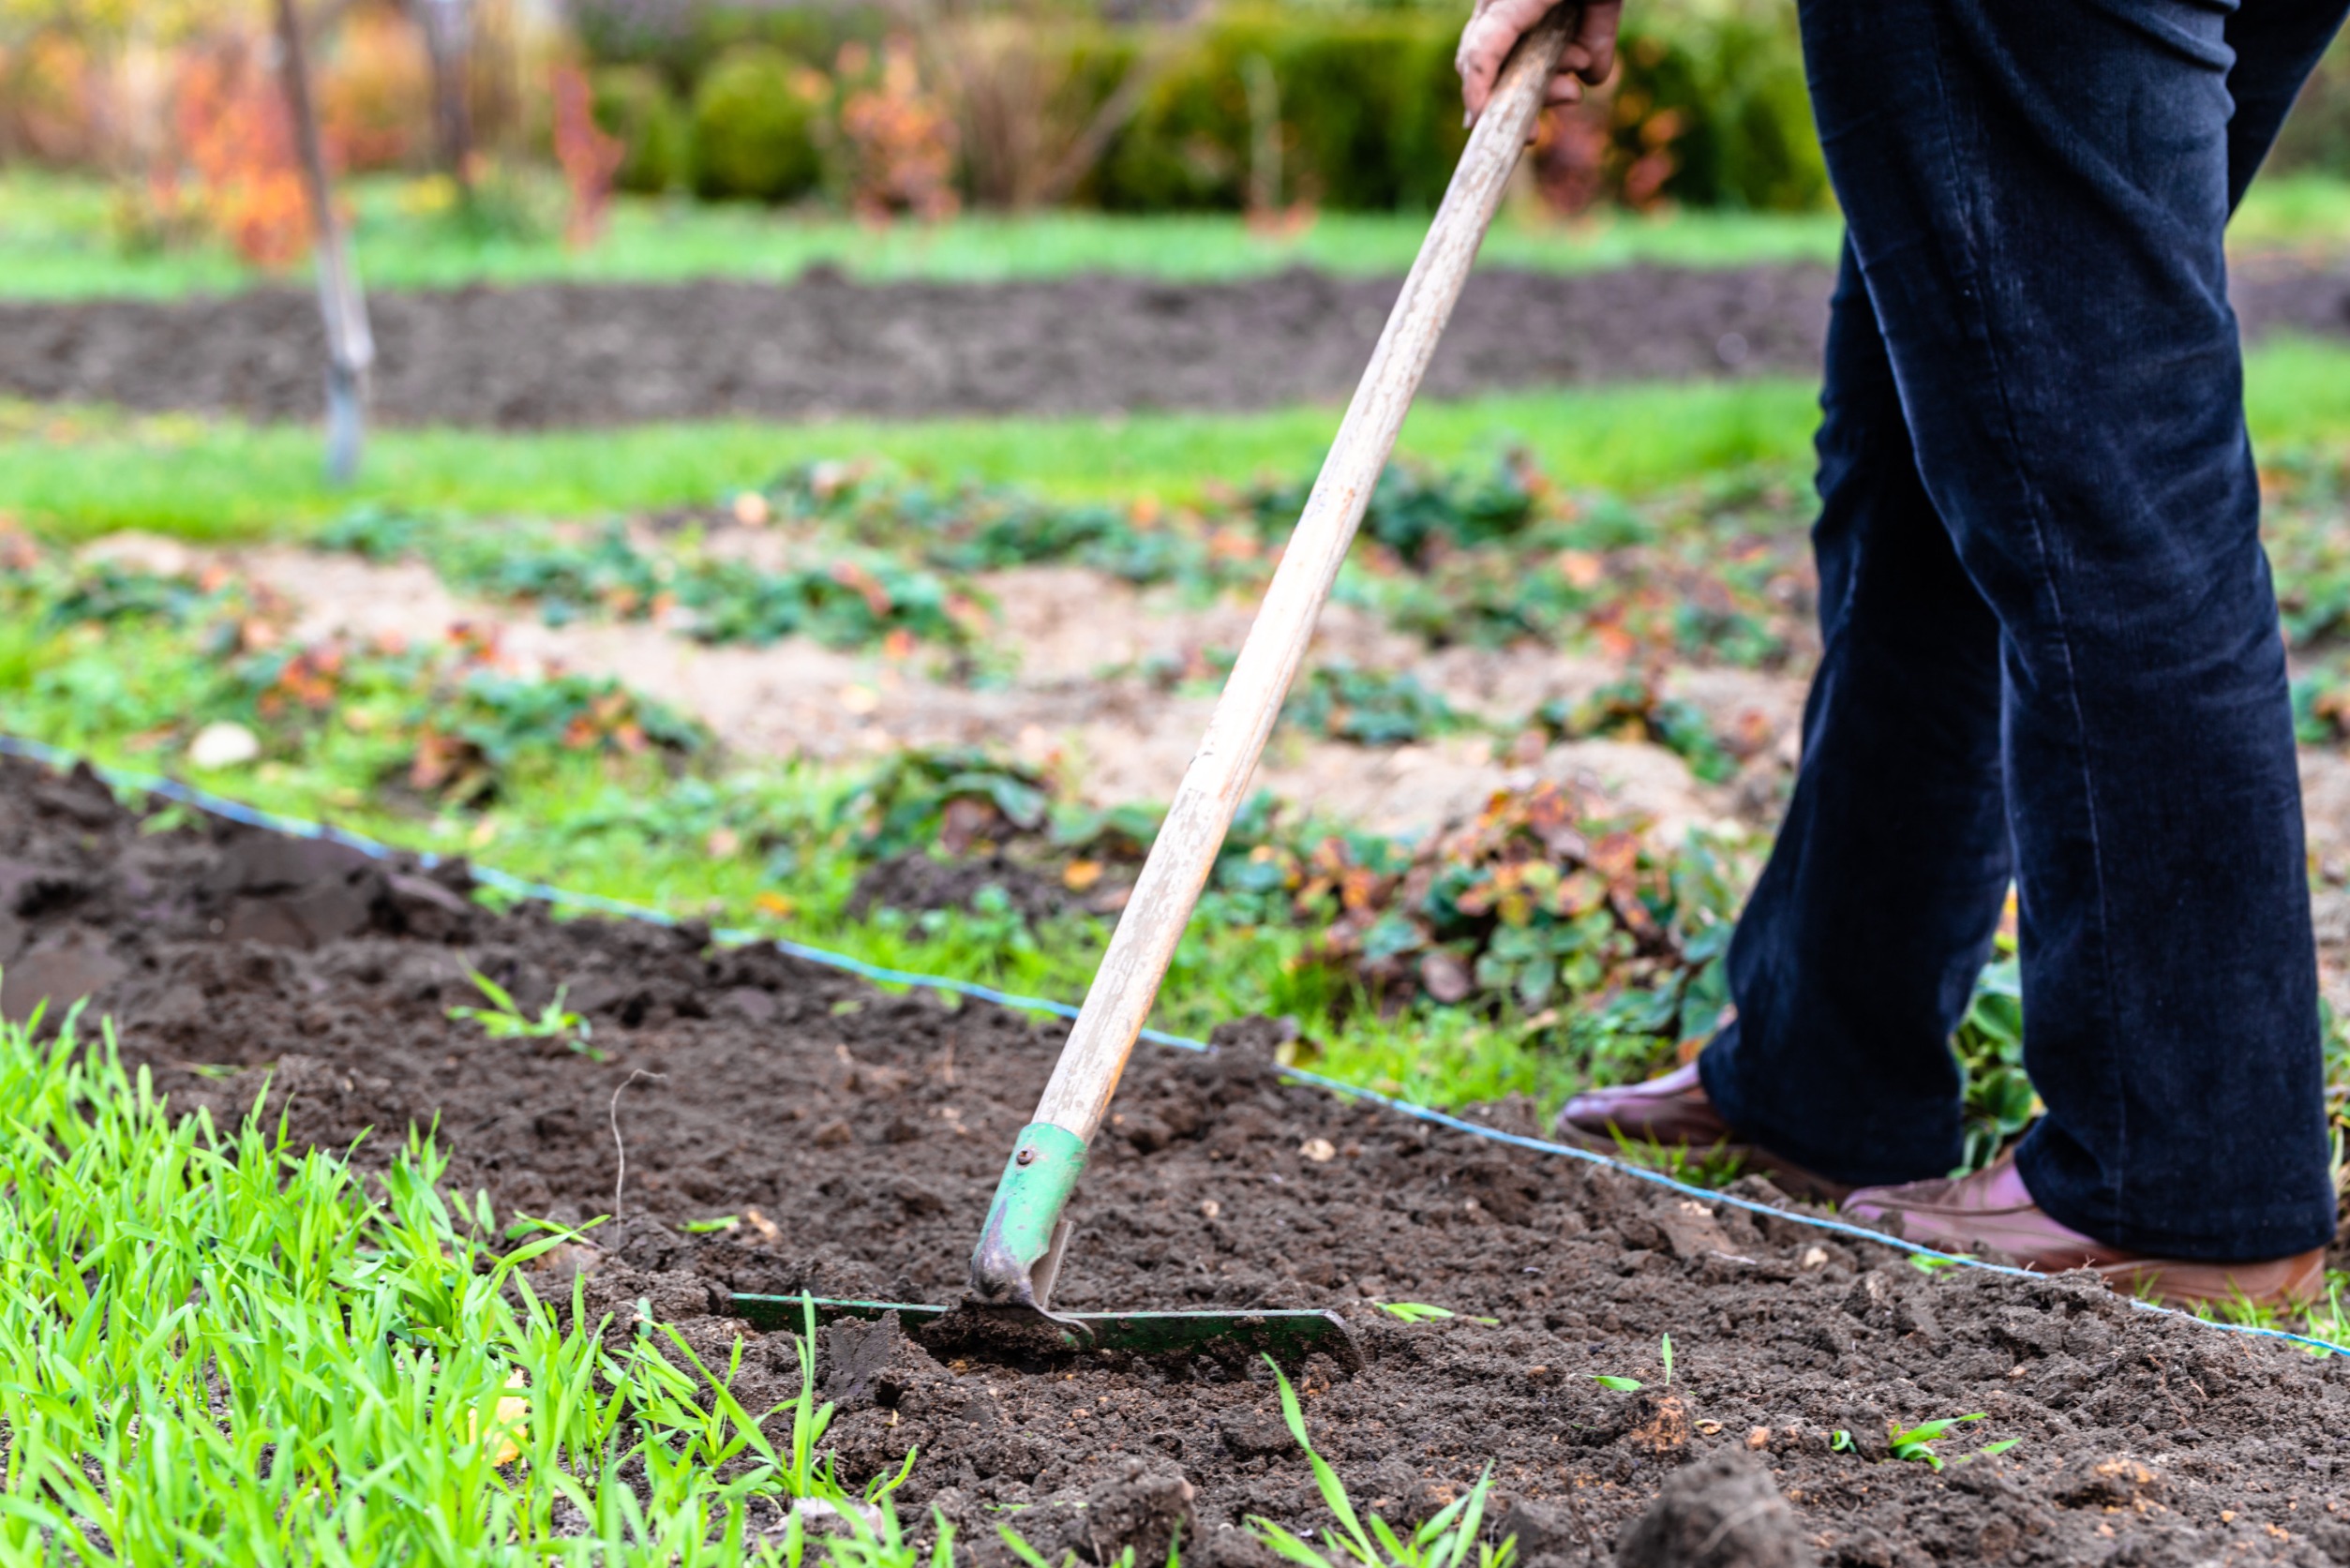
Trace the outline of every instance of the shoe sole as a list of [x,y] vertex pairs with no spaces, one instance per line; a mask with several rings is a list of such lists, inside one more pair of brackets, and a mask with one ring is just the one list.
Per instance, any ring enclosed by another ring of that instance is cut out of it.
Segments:
[[2145,1259],[2096,1265],[2093,1271],[2111,1288],[2123,1294],[2145,1297],[2164,1306],[2185,1309],[2208,1307],[2219,1310],[2246,1306],[2273,1309],[2303,1308],[2322,1298],[2324,1283],[2324,1255],[2319,1252],[2267,1262],[2224,1263]]

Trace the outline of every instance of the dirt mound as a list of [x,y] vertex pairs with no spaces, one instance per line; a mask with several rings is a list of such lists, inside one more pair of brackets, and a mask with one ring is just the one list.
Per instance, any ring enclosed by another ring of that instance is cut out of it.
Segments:
[[[1300,269],[1232,282],[1181,283],[1097,276],[1025,283],[859,285],[816,273],[789,287],[717,280],[680,285],[536,285],[375,295],[376,410],[387,422],[524,428],[730,415],[783,417],[1251,409],[1347,395],[1361,371],[1400,280],[1341,278]],[[1817,372],[1832,271],[1806,263],[1714,269],[1638,266],[1570,276],[1494,269],[1474,275],[1432,365],[1425,390],[1436,397],[1518,387],[1727,374]],[[25,397],[312,420],[319,407],[320,325],[311,293],[285,289],[193,300],[0,304],[0,391]],[[2350,274],[2281,257],[2239,267],[2232,291],[2245,331],[2350,332]]]
[[[859,285],[819,276],[790,286],[713,281],[680,286],[541,285],[377,295],[369,304],[378,351],[375,408],[391,423],[538,427],[747,414],[798,419],[831,415],[1112,411],[1151,408],[1250,409],[1346,395],[1361,372],[1400,279],[1345,279],[1303,270],[1232,282],[1190,285],[1100,276],[1025,283]],[[1575,276],[1493,271],[1473,280],[1428,379],[1433,396],[1523,385],[1816,368],[1831,278],[1819,266],[1768,266],[1729,272],[1637,267]],[[20,396],[308,420],[317,417],[321,349],[315,298],[298,290],[187,301],[0,305],[0,390]]]
[[[1935,1277],[1782,1219],[1676,1198],[1614,1172],[1513,1152],[1283,1082],[1253,1031],[1205,1057],[1143,1048],[1080,1192],[1063,1306],[1335,1307],[1353,1323],[1362,1368],[1310,1357],[1297,1370],[1312,1433],[1360,1501],[1394,1517],[1426,1516],[1492,1463],[1535,1561],[1601,1557],[1687,1462],[1737,1450],[1767,1468],[1805,1548],[1830,1563],[2319,1561],[2350,1546],[2340,1431],[2350,1415],[2350,1366],[2142,1313],[2082,1277]],[[374,1157],[437,1115],[461,1187],[485,1187],[501,1207],[578,1220],[614,1208],[614,1115],[628,1154],[621,1214],[546,1272],[549,1292],[584,1267],[591,1307],[624,1313],[641,1299],[704,1347],[727,1343],[726,1290],[951,1299],[1004,1154],[1046,1076],[1058,1034],[995,1008],[884,994],[768,950],[711,950],[704,932],[471,910],[456,894],[464,879],[221,826],[146,832],[95,783],[0,764],[0,1001],[28,1008],[49,975],[88,984],[175,1105],[235,1114],[269,1087],[301,1139]],[[866,1478],[921,1450],[904,1500],[942,1509],[983,1549],[1007,1517],[1045,1550],[1108,1561],[1130,1543],[1149,1561],[1187,1517],[1189,1561],[1267,1563],[1232,1525],[1255,1514],[1304,1528],[1325,1522],[1264,1367],[1218,1360],[1015,1363],[936,1353],[887,1324],[829,1330],[823,1367],[844,1477]],[[492,1040],[442,1009],[471,1000],[470,960],[535,1008],[561,987],[593,1022],[592,1054],[554,1040]],[[1941,1446],[1952,1460],[1995,1440],[2017,1446],[1939,1472],[1888,1457],[1888,1428],[1981,1411]],[[797,1387],[789,1341],[755,1335],[741,1392],[756,1410]],[[1374,1303],[1441,1304],[1459,1317],[1407,1324]],[[688,1232],[682,1223],[726,1216],[734,1229]],[[1669,1332],[1676,1353],[1666,1388],[1657,1342]]]

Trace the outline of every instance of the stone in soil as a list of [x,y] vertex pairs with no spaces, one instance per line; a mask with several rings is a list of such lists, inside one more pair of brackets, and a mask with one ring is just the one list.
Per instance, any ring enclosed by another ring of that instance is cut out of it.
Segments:
[[[1058,1289],[1063,1307],[1330,1307],[1353,1325],[1360,1370],[1317,1355],[1292,1368],[1314,1439],[1363,1505],[1401,1523],[1429,1516],[1493,1464],[1494,1513],[1570,1520],[1547,1555],[1584,1561],[1642,1516],[1674,1478],[1739,1452],[1784,1496],[1803,1545],[1826,1563],[2321,1561],[2343,1542],[2347,1364],[2139,1311],[2083,1277],[1924,1276],[1869,1245],[1661,1191],[1620,1172],[1506,1149],[1283,1082],[1258,1030],[1234,1030],[1211,1056],[1146,1048],[1134,1060],[1071,1211],[1081,1228]],[[1061,1032],[992,1008],[882,993],[767,949],[712,949],[705,931],[448,908],[461,873],[342,861],[219,823],[148,833],[93,784],[0,763],[0,911],[24,951],[74,950],[125,1048],[181,1109],[241,1116],[264,1086],[301,1141],[378,1160],[437,1117],[459,1189],[485,1188],[501,1208],[577,1222],[612,1206],[612,1092],[642,1068],[618,1113],[629,1157],[624,1219],[545,1260],[550,1297],[584,1270],[591,1307],[648,1302],[709,1359],[747,1334],[741,1396],[761,1409],[799,1390],[797,1345],[724,1316],[731,1291],[951,1301],[1005,1153],[1047,1075]],[[840,1409],[831,1435],[844,1478],[861,1483],[921,1452],[900,1500],[919,1520],[936,1504],[984,1557],[1007,1517],[1052,1554],[1148,1559],[1189,1511],[1188,1560],[1219,1568],[1270,1561],[1234,1526],[1255,1515],[1310,1531],[1328,1523],[1265,1366],[1245,1357],[989,1359],[871,1330],[820,1336],[817,1374]],[[593,1019],[600,1061],[549,1041],[493,1040],[442,1009],[472,999],[469,962],[537,1008],[561,987]],[[1888,1427],[1980,1411],[1931,1469],[1887,1456]],[[1461,1316],[1406,1325],[1376,1301],[1429,1301]],[[682,1222],[730,1213],[735,1230],[691,1234]],[[1676,1367],[1664,1391],[1656,1343],[1670,1332]],[[1637,1394],[1605,1388],[1598,1373],[1641,1379]]]

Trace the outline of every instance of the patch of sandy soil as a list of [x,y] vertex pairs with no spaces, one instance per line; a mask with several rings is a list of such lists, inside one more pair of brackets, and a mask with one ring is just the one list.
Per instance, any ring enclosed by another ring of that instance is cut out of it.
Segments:
[[[1100,806],[1171,796],[1208,716],[1210,699],[1166,691],[1131,671],[1156,658],[1179,663],[1204,650],[1236,648],[1255,607],[1234,600],[1200,606],[1075,567],[1029,568],[988,576],[1002,646],[1020,650],[1019,671],[1004,683],[978,689],[931,679],[917,664],[790,639],[767,648],[708,647],[648,622],[546,626],[527,613],[454,596],[427,567],[283,547],[212,553],[156,536],[124,533],[96,542],[82,553],[175,573],[217,558],[295,602],[298,639],[334,635],[437,636],[457,622],[495,623],[517,665],[613,677],[702,720],[733,749],[756,754],[841,762],[908,746],[992,745],[1066,769],[1085,799]],[[1796,677],[1725,667],[1669,671],[1666,690],[1700,707],[1720,733],[1759,733],[1768,743],[1736,782],[1706,786],[1671,753],[1651,744],[1599,739],[1524,748],[1475,734],[1383,750],[1277,732],[1257,781],[1297,808],[1386,833],[1426,832],[1475,811],[1497,787],[1572,778],[1676,840],[1689,829],[1745,830],[1774,826],[1795,759],[1804,683]],[[1553,697],[1578,698],[1621,672],[1608,661],[1548,650],[1429,650],[1350,605],[1328,606],[1312,657],[1411,672],[1459,709],[1505,724]],[[2332,1007],[2350,1012],[2350,756],[2305,747],[2301,766],[2323,985]]]
[[[219,558],[298,605],[294,636],[437,636],[457,621],[498,624],[504,650],[518,665],[610,676],[701,720],[731,748],[755,754],[840,761],[911,746],[992,745],[1066,769],[1085,799],[1099,804],[1169,798],[1205,725],[1212,700],[1184,690],[1169,691],[1136,671],[1156,659],[1178,664],[1207,650],[1231,650],[1244,638],[1255,606],[1228,601],[1199,607],[1079,568],[1033,568],[990,575],[981,584],[998,604],[998,643],[1019,653],[1016,674],[979,687],[936,679],[915,660],[835,650],[798,638],[763,648],[706,646],[651,622],[547,626],[524,612],[455,596],[427,567],[277,546],[224,554]],[[1674,754],[1646,743],[1586,740],[1499,754],[1491,735],[1456,735],[1428,743],[1382,750],[1281,732],[1267,754],[1257,782],[1297,807],[1389,833],[1426,830],[1474,811],[1495,788],[1540,778],[1576,778],[1671,833],[1732,827],[1757,790],[1703,785]],[[1314,658],[1413,672],[1459,708],[1502,724],[1522,718],[1549,697],[1578,698],[1620,673],[1604,661],[1544,651],[1428,650],[1357,609],[1332,605],[1316,640]],[[1762,724],[1773,736],[1789,733],[1802,700],[1799,683],[1747,672],[1685,671],[1668,683],[1725,724]],[[183,569],[204,556],[172,542],[117,535],[94,550],[163,570]]]

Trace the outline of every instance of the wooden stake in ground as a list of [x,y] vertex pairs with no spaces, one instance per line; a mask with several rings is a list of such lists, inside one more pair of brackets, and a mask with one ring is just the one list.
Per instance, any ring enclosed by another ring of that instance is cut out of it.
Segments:
[[365,302],[333,202],[308,76],[300,21],[293,0],[276,0],[281,73],[313,226],[319,291],[327,349],[327,469],[332,482],[345,485],[356,475],[363,444],[368,372],[375,353]]

